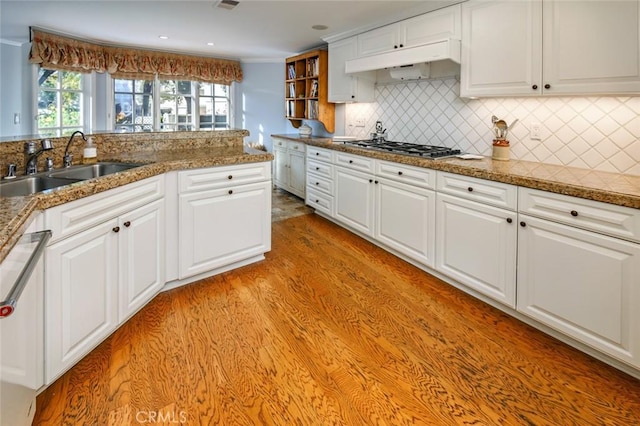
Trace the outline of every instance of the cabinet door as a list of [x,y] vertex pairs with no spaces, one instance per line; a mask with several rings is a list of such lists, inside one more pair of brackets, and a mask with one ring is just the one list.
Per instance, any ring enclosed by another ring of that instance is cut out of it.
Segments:
[[306,181],[306,174],[305,155],[304,151],[300,152],[289,152],[289,190],[296,195],[303,198],[305,197]]
[[438,224],[436,232],[436,270],[455,279],[473,289],[511,307],[515,307],[516,251],[517,234],[516,213],[482,204],[442,194],[437,194],[437,210]]
[[375,76],[374,72],[360,73],[356,76],[345,73],[345,61],[356,57],[357,53],[357,36],[353,37],[329,44],[328,51],[329,58],[328,91],[328,98],[329,102],[372,102],[374,99],[374,86]]
[[549,326],[612,356],[640,368],[640,265],[640,245],[520,214],[520,220],[525,226],[519,226],[518,295],[518,310]]
[[165,241],[164,200],[159,200],[153,203],[122,216],[119,221],[120,274],[119,287],[119,322],[121,323],[143,306],[159,292],[164,284],[164,269]]
[[545,1],[543,7],[544,83],[545,91],[550,94],[601,93],[636,93],[640,91],[640,42],[639,21],[640,9],[638,1],[583,1],[577,2],[561,0],[559,1]]
[[486,0],[470,0],[462,5],[462,32],[461,97],[513,95],[540,95],[542,91],[542,4],[540,0],[524,1]]
[[373,220],[374,208],[374,182],[372,176],[364,173],[354,171],[341,167],[337,167],[335,174],[335,218],[345,224],[369,236],[373,236],[374,224]]
[[400,22],[400,39],[403,47],[410,47],[422,45],[449,38],[460,40],[461,36],[461,6],[458,4],[414,17]]
[[391,51],[398,48],[400,43],[400,28],[398,24],[391,24],[357,35],[357,55],[358,57],[371,55]]
[[118,224],[117,219],[99,225],[60,241],[47,248],[45,262],[46,279],[45,294],[46,317],[45,328],[46,341],[45,346],[45,371],[46,383],[50,384],[60,375],[85,355],[116,329],[118,321],[117,293],[118,289],[118,233],[114,232]]
[[275,147],[273,151],[274,157],[274,184],[279,187],[284,188],[289,187],[288,156],[287,148]]
[[435,192],[388,180],[379,180],[379,184],[375,185],[376,197],[375,219],[376,217],[375,237],[378,241],[423,264],[430,267],[434,267],[435,243]]
[[180,278],[182,279],[213,270],[255,256],[261,255],[271,249],[271,193],[270,182],[264,182],[221,189],[184,194],[180,196],[179,218],[181,231],[179,244],[180,260]]

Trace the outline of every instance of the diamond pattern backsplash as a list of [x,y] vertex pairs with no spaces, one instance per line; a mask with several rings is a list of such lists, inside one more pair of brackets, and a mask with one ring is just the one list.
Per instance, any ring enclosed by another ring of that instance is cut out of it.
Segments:
[[[459,79],[452,78],[441,80],[429,80],[376,85],[375,103],[347,104],[345,108],[346,135],[367,139],[375,127],[375,122],[380,119],[387,130],[389,140],[456,147],[466,152],[490,156],[492,148],[491,116],[495,115],[510,124],[516,119],[520,120],[509,133],[512,159],[540,162],[635,175],[640,175],[640,97],[560,97],[465,99],[459,97]],[[539,123],[541,127],[541,140],[530,140],[531,123]],[[365,127],[354,127],[357,119],[364,120]]]

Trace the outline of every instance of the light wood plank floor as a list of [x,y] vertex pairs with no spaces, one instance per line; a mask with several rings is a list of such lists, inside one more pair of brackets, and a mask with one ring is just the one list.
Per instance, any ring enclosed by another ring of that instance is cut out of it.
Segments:
[[640,425],[640,382],[559,342],[457,290],[316,215],[305,215],[273,223],[273,249],[265,261],[161,294],[39,397],[35,424],[60,425],[180,424],[199,425],[456,425]]

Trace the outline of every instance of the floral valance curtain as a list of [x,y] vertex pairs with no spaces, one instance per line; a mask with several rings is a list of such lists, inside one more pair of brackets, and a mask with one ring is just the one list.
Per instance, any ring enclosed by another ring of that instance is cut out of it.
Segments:
[[236,61],[120,47],[104,46],[32,29],[32,43],[29,62],[40,64],[43,68],[82,72],[107,72],[118,78],[153,79],[157,75],[161,78],[190,80],[223,84],[242,81],[243,76],[240,63]]

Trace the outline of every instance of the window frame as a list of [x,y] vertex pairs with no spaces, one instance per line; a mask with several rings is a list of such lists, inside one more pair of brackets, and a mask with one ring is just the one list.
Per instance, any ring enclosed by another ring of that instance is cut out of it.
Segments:
[[[53,70],[57,72],[74,72],[80,74],[82,87],[80,91],[82,98],[81,112],[83,120],[82,121],[81,130],[86,133],[91,133],[95,127],[96,119],[96,79],[94,73],[80,73],[73,71]],[[32,70],[32,85],[33,101],[32,106],[33,110],[32,127],[34,134],[41,134],[38,121],[39,117],[39,94],[40,90],[39,77],[41,67],[35,63],[31,68]],[[59,126],[50,128],[50,130],[55,130],[56,135],[47,135],[51,137],[59,137],[69,135],[73,131],[65,132],[65,128],[70,128],[71,126],[64,127],[58,119]],[[76,129],[74,125],[73,129]]]
[[[200,93],[199,95],[200,82],[191,80],[173,79],[173,81],[191,81],[192,85],[192,89],[191,98],[194,121],[192,130],[178,130],[174,128],[170,130],[162,129],[160,105],[161,101],[160,86],[160,81],[169,79],[162,79],[156,76],[154,80],[153,89],[153,129],[150,131],[157,132],[190,131],[211,131],[215,130],[215,123],[212,123],[211,129],[200,129],[200,123],[199,105]],[[116,131],[116,127],[114,115],[115,109],[115,78],[108,74],[107,75],[106,83],[107,87],[107,121],[106,126],[108,131]],[[228,110],[226,128],[221,130],[233,129],[232,123],[234,123],[234,102],[235,84],[232,83],[228,85],[228,90],[226,98]],[[211,96],[215,103],[215,98],[222,98],[222,96]],[[177,127],[180,123],[170,124]],[[141,79],[125,79],[123,80],[143,80]]]

